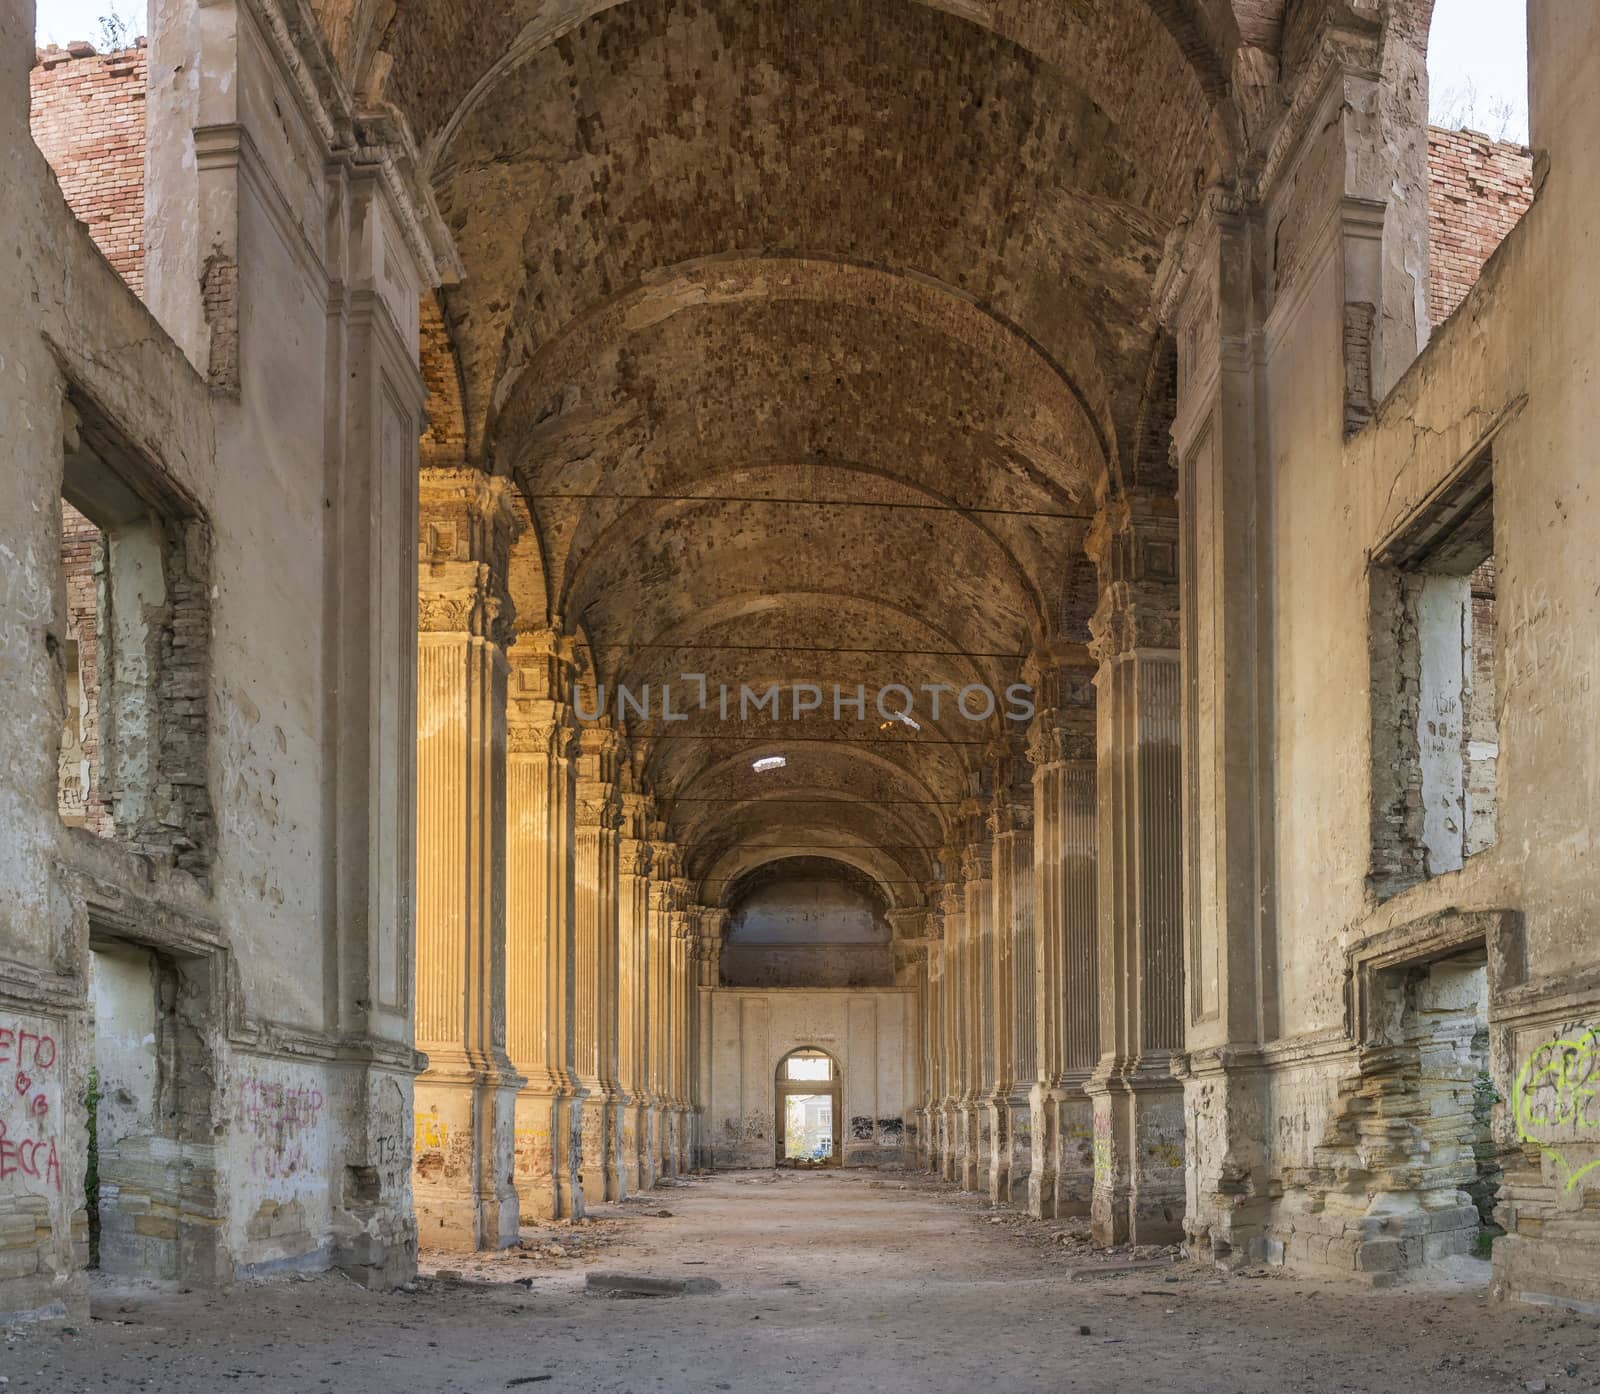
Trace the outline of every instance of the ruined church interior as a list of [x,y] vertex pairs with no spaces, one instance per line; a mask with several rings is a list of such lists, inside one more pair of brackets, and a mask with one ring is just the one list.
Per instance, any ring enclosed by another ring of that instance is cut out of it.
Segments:
[[[1600,4],[1559,0],[161,0],[68,34],[64,0],[0,0],[0,1381],[21,1391],[888,1391],[1600,1391],[1600,480],[1591,410],[1600,381]],[[1445,10],[1469,28],[1512,13],[1527,56],[1523,129],[1438,119]]]

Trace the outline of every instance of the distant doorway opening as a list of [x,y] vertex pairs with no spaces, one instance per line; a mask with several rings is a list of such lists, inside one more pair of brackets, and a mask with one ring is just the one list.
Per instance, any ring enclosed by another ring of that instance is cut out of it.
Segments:
[[776,1165],[808,1169],[841,1164],[841,1084],[839,1068],[830,1054],[812,1047],[789,1052],[778,1065],[776,1084]]

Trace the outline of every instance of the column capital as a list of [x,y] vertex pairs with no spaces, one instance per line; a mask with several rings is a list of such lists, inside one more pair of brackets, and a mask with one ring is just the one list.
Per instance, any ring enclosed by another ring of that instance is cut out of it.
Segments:
[[1176,500],[1169,496],[1138,491],[1105,501],[1097,515],[1085,547],[1100,576],[1100,601],[1090,623],[1092,638],[1089,651],[1100,662],[1142,649],[1177,651],[1179,640],[1178,543],[1179,525]]
[[506,646],[511,643],[515,613],[508,589],[509,549],[523,527],[511,482],[468,467],[426,467],[419,472],[419,575],[418,626],[420,632],[463,634]]
[[579,779],[577,786],[577,795],[575,807],[575,819],[577,827],[612,832],[619,828],[621,821],[621,806],[614,787],[606,782]]
[[543,756],[553,761],[571,758],[575,732],[569,708],[557,703],[538,701],[508,702],[506,746],[508,754]]
[[1096,719],[1093,704],[1086,707],[1061,707],[1041,710],[1030,725],[1028,737],[1028,752],[1030,760],[1037,771],[1067,763],[1092,762],[1096,759]]
[[619,873],[625,876],[648,876],[651,867],[653,850],[650,843],[625,836],[619,841]]
[[964,881],[969,883],[990,878],[992,874],[993,852],[992,842],[980,841],[972,844],[965,849],[962,858],[962,873]]
[[651,846],[650,837],[651,814],[653,810],[653,799],[650,794],[631,789],[624,789],[621,794],[624,835],[647,847]]
[[965,910],[965,896],[963,886],[960,880],[953,877],[941,885],[937,895],[940,937],[944,937],[944,924],[951,918],[963,914]]
[[891,928],[893,941],[899,943],[919,940],[928,935],[932,913],[927,905],[887,910],[886,917]]

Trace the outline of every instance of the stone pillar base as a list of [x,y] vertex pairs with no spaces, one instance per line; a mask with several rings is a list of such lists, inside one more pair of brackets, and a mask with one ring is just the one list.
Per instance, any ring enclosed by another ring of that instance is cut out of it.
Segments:
[[1009,1202],[1024,1209],[1028,1203],[1032,1148],[1032,1113],[1026,1090],[1014,1089],[1009,1100],[1010,1121],[1009,1126]]
[[1057,1215],[1057,1170],[1060,1148],[1060,1092],[1049,1086],[1035,1082],[1029,1092],[1030,1130],[1030,1165],[1027,1181],[1027,1206],[1029,1214],[1035,1219],[1052,1219]]
[[962,1189],[975,1192],[984,1189],[987,1160],[982,1143],[982,1107],[974,1100],[967,1100],[958,1105],[957,1114],[959,1173],[957,1179]]
[[515,1184],[524,1221],[576,1218],[583,1214],[583,1194],[579,1182],[577,1153],[574,1143],[576,1116],[582,1102],[575,1096],[525,1088],[517,1094],[515,1133]]
[[660,1105],[658,1129],[660,1149],[660,1176],[671,1180],[682,1173],[678,1163],[677,1131],[681,1120],[679,1110],[670,1104]]
[[583,1098],[581,1106],[580,1143],[580,1175],[587,1205],[620,1201],[627,1192],[622,1149],[622,1101],[613,1094],[598,1091]]
[[650,1116],[650,1127],[648,1141],[650,1156],[649,1163],[653,1184],[669,1174],[667,1170],[667,1149],[666,1142],[667,1120],[665,1106],[658,1102],[652,1105]]
[[[652,1136],[655,1125],[654,1107],[646,1098],[638,1098],[629,1103],[625,1124],[625,1145],[629,1148],[625,1160],[628,1173],[630,1190],[643,1191],[654,1185],[656,1178]],[[631,1142],[627,1135],[631,1128]]]
[[1083,1083],[1065,1083],[1058,1096],[1058,1150],[1056,1155],[1057,1217],[1088,1216],[1091,1212],[1095,1167],[1093,1100],[1083,1091]]
[[1175,1243],[1182,1239],[1185,1204],[1183,1090],[1163,1059],[1136,1067],[1097,1070],[1087,1089],[1092,1100],[1094,1174],[1090,1214],[1094,1241],[1099,1245]]
[[981,1142],[983,1146],[983,1161],[986,1173],[986,1188],[991,1206],[1010,1202],[1010,1162],[1011,1140],[1009,1098],[1003,1094],[985,1099],[981,1106]]
[[1261,1120],[1267,1117],[1265,1090],[1267,1075],[1249,1051],[1231,1050],[1234,1063],[1224,1064],[1219,1052],[1198,1052],[1188,1057],[1184,1074],[1187,1170],[1186,1243],[1191,1257],[1211,1260],[1226,1268],[1271,1259],[1273,1248],[1268,1236],[1275,1190],[1267,1171]]
[[511,1179],[514,1172],[515,1101],[520,1081],[515,1075],[455,1075],[430,1069],[414,1082],[415,1131],[413,1159],[413,1189],[419,1246],[424,1249],[459,1251],[509,1247],[517,1242],[519,1226],[518,1196]]
[[956,1150],[960,1131],[955,1125],[955,1104],[946,1104],[939,1112],[939,1155],[933,1169],[945,1181],[958,1181],[962,1172],[962,1164]]
[[674,1162],[676,1174],[683,1175],[692,1170],[692,1111],[684,1106],[679,1106],[675,1111],[675,1117],[673,1138],[674,1144]]

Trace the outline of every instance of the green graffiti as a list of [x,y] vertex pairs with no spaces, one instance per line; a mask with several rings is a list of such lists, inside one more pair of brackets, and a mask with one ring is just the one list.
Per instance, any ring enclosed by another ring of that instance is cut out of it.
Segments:
[[1571,1146],[1582,1132],[1600,1129],[1600,1117],[1596,1117],[1593,1102],[1600,1094],[1600,1029],[1591,1028],[1580,1035],[1551,1041],[1536,1049],[1524,1064],[1515,1082],[1512,1102],[1518,1137],[1552,1158],[1567,1178],[1565,1189],[1571,1191],[1581,1178],[1600,1167],[1600,1157],[1575,1168],[1553,1143]]

